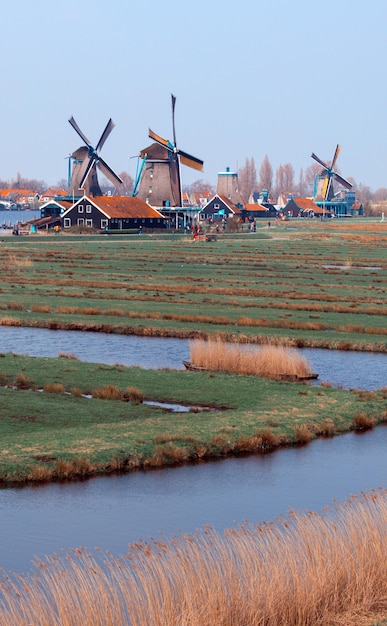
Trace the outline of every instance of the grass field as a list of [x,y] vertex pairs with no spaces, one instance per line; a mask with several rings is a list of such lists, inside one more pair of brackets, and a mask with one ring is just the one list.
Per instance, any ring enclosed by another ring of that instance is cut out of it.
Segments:
[[[185,337],[290,346],[308,346],[386,352],[387,226],[373,220],[331,220],[324,222],[304,220],[259,227],[256,234],[221,235],[215,243],[193,243],[191,238],[177,235],[107,236],[37,236],[4,239],[0,244],[0,260],[3,270],[0,291],[0,324],[96,330],[100,332]],[[330,523],[313,513],[301,514],[258,528],[245,527],[222,538],[206,528],[202,534],[155,545],[135,544],[124,563],[108,555],[102,567],[83,551],[42,563],[31,578],[2,576],[0,582],[0,621],[6,626],[31,624],[136,624],[190,626],[256,626],[381,626],[385,624],[385,492],[346,503]],[[268,454],[285,445],[305,445],[316,437],[330,437],[351,430],[361,431],[387,421],[387,388],[372,392],[296,383],[222,372],[158,371],[78,362],[69,355],[50,360],[0,353],[0,481],[5,485],[79,478],[105,473],[175,465],[235,454]],[[190,412],[176,414],[146,404],[147,400],[190,405]]]
[[[64,357],[55,359],[27,357],[5,354],[0,359],[0,435],[2,445],[0,455],[0,480],[5,484],[30,481],[45,481],[65,478],[72,479],[104,473],[165,466],[236,454],[267,453],[285,445],[303,445],[320,436],[331,436],[351,430],[361,431],[387,421],[387,389],[368,392],[269,380],[264,378],[217,372],[199,372],[164,370],[147,370],[87,363]],[[188,413],[174,413],[146,404],[146,400],[171,403],[192,407]]]
[[263,228],[254,233],[220,235],[218,241],[194,243],[190,237],[181,235],[103,236],[33,236],[21,238],[6,237],[0,245],[0,261],[4,270],[0,293],[0,323],[75,329],[87,328],[100,331],[131,334],[205,338],[216,335],[228,340],[263,343],[275,341],[287,345],[349,349],[387,351],[386,334],[387,224],[369,220],[297,220]]

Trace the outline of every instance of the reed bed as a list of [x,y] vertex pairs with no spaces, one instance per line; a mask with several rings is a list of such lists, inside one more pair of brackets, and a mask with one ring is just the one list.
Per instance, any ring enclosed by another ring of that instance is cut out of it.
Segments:
[[197,339],[189,341],[190,360],[193,365],[215,371],[221,371],[244,375],[253,375],[271,378],[277,378],[282,376],[307,377],[313,374],[311,366],[307,360],[295,349],[281,346],[269,345],[258,347],[245,346],[238,344],[228,343],[218,339],[214,339],[207,341]]
[[33,571],[23,576],[2,573],[0,579],[0,623],[4,626],[26,626],[33,623],[42,626],[138,626],[356,626],[375,623],[372,617],[387,617],[387,600],[385,589],[387,574],[387,490],[378,490],[352,497],[320,514],[313,512],[292,512],[271,522],[258,524],[248,523],[221,533],[209,527],[195,533],[132,544],[127,555],[120,557],[80,548],[35,562]]

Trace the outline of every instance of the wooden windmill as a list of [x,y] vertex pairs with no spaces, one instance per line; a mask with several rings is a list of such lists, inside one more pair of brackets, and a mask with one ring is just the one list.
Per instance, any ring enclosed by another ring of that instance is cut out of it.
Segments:
[[69,185],[69,194],[77,196],[81,195],[96,196],[102,196],[103,194],[98,182],[97,172],[97,168],[110,180],[115,187],[119,184],[123,183],[122,179],[118,176],[100,155],[101,150],[112,130],[115,125],[110,118],[96,146],[93,146],[80,129],[72,116],[69,122],[76,132],[81,138],[85,144],[72,153],[69,158],[69,168],[71,159],[73,164]]
[[172,121],[173,141],[165,139],[149,129],[149,137],[154,140],[152,144],[140,152],[141,165],[134,186],[133,195],[137,195],[143,200],[156,207],[182,207],[182,196],[180,164],[182,164],[203,172],[203,161],[177,148],[175,125],[175,108],[176,98],[172,94]]
[[334,196],[333,181],[336,181],[348,189],[352,188],[352,184],[335,171],[336,162],[341,149],[339,145],[337,145],[332,162],[331,166],[327,165],[313,153],[312,153],[311,157],[320,164],[323,168],[322,172],[316,176],[315,182],[314,199],[316,201],[320,201],[329,202]]

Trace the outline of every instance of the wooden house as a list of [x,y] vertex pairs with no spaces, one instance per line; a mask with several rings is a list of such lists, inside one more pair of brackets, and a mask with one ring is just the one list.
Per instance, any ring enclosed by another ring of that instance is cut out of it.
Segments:
[[227,197],[215,194],[211,200],[199,211],[199,220],[212,221],[220,221],[235,216],[241,218],[242,216],[242,212],[240,208],[234,204]]
[[115,231],[131,229],[162,229],[166,228],[167,220],[159,211],[153,208],[137,197],[111,196],[104,196],[92,197],[84,196],[76,201],[62,216],[62,224],[64,229],[76,226],[83,228],[89,228],[93,229]]
[[283,214],[287,217],[312,217],[316,216],[321,217],[325,211],[320,207],[310,198],[291,198],[287,203],[283,209]]
[[41,205],[40,210],[41,214],[41,218],[54,218],[62,216],[67,210],[73,206],[74,202],[67,197],[60,198],[56,197],[49,200]]
[[247,221],[251,222],[255,219],[274,219],[278,216],[278,212],[272,204],[254,204],[244,204],[242,211],[242,217],[243,221]]

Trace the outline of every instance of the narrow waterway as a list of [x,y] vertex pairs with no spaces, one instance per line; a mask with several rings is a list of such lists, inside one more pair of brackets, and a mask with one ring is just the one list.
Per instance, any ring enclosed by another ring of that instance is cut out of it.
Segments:
[[328,440],[317,440],[306,446],[281,450],[267,455],[229,459],[189,466],[135,473],[129,475],[94,478],[85,482],[0,490],[0,532],[1,542],[0,567],[21,573],[28,570],[35,557],[43,557],[76,547],[95,548],[117,555],[126,553],[128,544],[139,539],[160,538],[160,533],[169,536],[181,532],[192,532],[208,524],[219,530],[239,525],[247,519],[252,522],[268,521],[293,509],[320,511],[335,500],[341,502],[352,494],[387,486],[387,468],[386,461],[387,427],[381,426],[360,436],[352,433]]
[[[120,364],[130,366],[138,366],[148,369],[168,368],[183,369],[183,360],[189,360],[189,341],[183,339],[129,336],[80,331],[53,330],[32,328],[0,326],[0,351],[4,353],[10,352],[32,356],[47,357],[57,357],[60,352],[71,353],[82,361],[110,364]],[[318,382],[330,382],[336,386],[351,388],[372,390],[387,386],[387,354],[367,352],[353,352],[316,349],[302,349],[301,353],[306,357],[319,377]]]
[[[253,522],[268,521],[293,509],[316,510],[360,492],[387,486],[387,466],[386,461],[387,427],[381,426],[360,436],[353,433],[327,440],[322,439],[303,447],[284,449],[268,455],[229,459],[176,468],[97,478],[82,482],[0,489],[0,567],[20,573],[29,569],[33,560],[81,546],[92,550],[96,547],[117,555],[126,553],[128,544],[139,539],[158,538],[161,532],[168,536],[181,532],[192,532],[208,523],[219,530],[242,523],[247,519]],[[189,344],[186,340],[132,337],[85,332],[59,331],[13,327],[0,327],[0,351],[36,356],[57,357],[60,352],[70,352],[84,361],[112,364],[137,365],[146,368],[183,368],[182,361],[189,359]],[[319,376],[319,380],[350,388],[377,389],[387,385],[387,354],[338,352],[321,350],[302,350]]]

